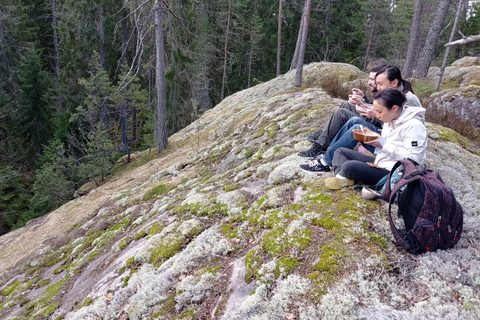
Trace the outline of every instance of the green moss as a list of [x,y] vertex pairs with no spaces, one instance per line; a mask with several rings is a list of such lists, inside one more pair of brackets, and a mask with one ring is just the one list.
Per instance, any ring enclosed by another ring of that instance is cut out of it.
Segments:
[[1,291],[1,295],[4,296],[9,296],[16,291],[18,287],[19,287],[21,283],[20,281],[17,281],[10,284],[3,289]]
[[261,198],[257,201],[257,206],[260,207],[268,198],[268,196],[265,196]]
[[257,274],[257,272],[262,264],[263,262],[260,256],[261,251],[257,249],[253,249],[255,250],[250,250],[247,254],[245,258],[245,265],[246,269],[245,280],[247,282],[249,282],[253,280]]
[[91,304],[93,300],[91,297],[88,297],[84,299],[84,301],[80,307],[81,308],[87,306]]
[[142,230],[139,230],[135,233],[134,238],[135,241],[140,239],[144,237],[148,234],[145,230],[141,229]]
[[339,256],[339,252],[332,247],[328,245],[326,245],[322,247],[320,260],[318,261],[314,267],[315,271],[334,273],[336,273],[338,269],[338,263],[337,259]]
[[154,222],[148,230],[148,234],[151,235],[157,234],[159,233],[163,230],[164,226],[162,223],[162,225],[157,222]]
[[289,257],[285,257],[281,259],[277,265],[277,273],[280,274],[285,275],[289,274],[294,270],[296,269],[299,263],[299,261],[295,258]]
[[182,247],[184,243],[184,237],[180,236],[169,239],[168,243],[163,242],[158,245],[151,250],[150,253],[151,254],[149,262],[157,266],[161,265],[164,261],[178,253]]
[[385,249],[388,249],[387,239],[383,236],[375,234],[371,232],[367,232],[367,234],[370,238],[370,239],[381,246]]
[[43,313],[42,313],[45,318],[46,318],[52,314],[60,305],[59,301],[54,303],[49,305],[43,309]]
[[274,138],[275,136],[278,132],[280,128],[280,126],[275,123],[276,124],[272,124],[269,126],[268,127],[267,131],[270,139]]
[[192,214],[200,216],[228,216],[228,208],[226,204],[217,205],[203,206],[199,203],[193,203],[175,207],[173,211],[173,214],[181,216],[189,212]]
[[63,314],[59,315],[56,319],[55,317],[55,320],[61,320],[65,319],[66,314],[65,316],[65,314]]
[[284,233],[285,235],[285,230],[282,228],[277,228],[277,229],[267,232],[264,236],[261,245],[271,256],[275,256],[281,253],[284,253],[286,244],[283,238]]
[[50,279],[43,279],[39,281],[36,284],[37,287],[41,287],[46,285],[50,283]]
[[131,267],[131,266],[135,261],[135,257],[133,256],[129,258],[126,261],[125,265],[127,268]]
[[27,305],[30,301],[30,299],[28,298],[22,298],[20,303],[20,307],[21,306]]
[[118,242],[118,248],[121,250],[125,249],[130,243],[132,240],[129,236],[125,237]]
[[315,218],[317,219],[313,219],[312,223],[313,225],[321,227],[328,230],[334,230],[339,229],[343,227],[342,224],[333,219],[329,218]]
[[124,287],[128,286],[128,281],[130,280],[130,276],[126,276],[123,280],[124,280],[123,283],[122,287]]
[[211,273],[213,275],[217,274],[220,269],[220,266],[217,266],[213,267],[209,267],[205,268],[205,270],[201,273],[203,274],[207,273]]
[[265,129],[266,125],[262,126],[258,132],[253,136],[253,139],[256,139],[264,135],[265,131]]
[[174,314],[175,312],[175,295],[170,295],[165,302],[161,304],[161,306],[156,308],[160,308],[160,310],[154,312],[153,317],[154,319],[159,318],[162,316]]
[[251,158],[253,154],[255,154],[257,151],[259,149],[251,146],[247,146],[244,150],[245,150],[245,158],[247,159]]
[[327,194],[321,193],[311,193],[307,198],[308,200],[320,202],[323,204],[329,204],[333,203],[334,200],[332,196]]
[[164,195],[166,194],[175,188],[175,186],[168,185],[164,184],[160,184],[155,187],[151,189],[148,193],[144,195],[143,200],[143,201],[147,201],[153,198],[155,198],[155,199],[162,195]]
[[174,319],[195,319],[195,311],[191,308],[193,307],[190,307],[185,310],[176,318]]
[[225,185],[223,188],[224,191],[229,192],[237,189],[242,185],[238,183],[236,184]]
[[115,231],[119,230],[124,229],[130,224],[131,220],[132,219],[128,217],[126,218],[125,218],[119,223],[115,225],[111,226],[106,230],[108,231]]

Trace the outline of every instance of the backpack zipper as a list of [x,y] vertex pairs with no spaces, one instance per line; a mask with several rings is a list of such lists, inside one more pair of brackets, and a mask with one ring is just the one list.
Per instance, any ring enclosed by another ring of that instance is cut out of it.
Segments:
[[439,186],[438,185],[434,185],[436,186],[437,193],[439,197],[439,212],[437,220],[437,228],[440,228],[440,223],[442,219],[443,211],[443,193]]

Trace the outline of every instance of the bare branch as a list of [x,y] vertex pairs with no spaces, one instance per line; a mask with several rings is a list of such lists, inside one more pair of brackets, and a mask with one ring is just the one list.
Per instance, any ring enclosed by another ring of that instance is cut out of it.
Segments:
[[474,35],[476,36],[472,36],[466,37],[462,39],[447,43],[446,45],[445,43],[445,47],[448,47],[458,45],[463,45],[474,42],[479,42],[480,40],[480,35]]

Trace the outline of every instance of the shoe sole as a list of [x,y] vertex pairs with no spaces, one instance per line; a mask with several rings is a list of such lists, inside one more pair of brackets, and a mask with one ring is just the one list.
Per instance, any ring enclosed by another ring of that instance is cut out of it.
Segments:
[[302,171],[313,174],[317,174],[317,175],[319,174],[328,173],[331,171],[310,171],[303,168],[299,167]]

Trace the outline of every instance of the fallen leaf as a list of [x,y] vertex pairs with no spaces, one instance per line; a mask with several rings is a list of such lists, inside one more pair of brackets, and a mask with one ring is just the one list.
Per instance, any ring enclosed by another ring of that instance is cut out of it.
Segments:
[[106,298],[108,302],[111,302],[113,299],[113,297],[111,296],[107,296]]
[[428,297],[417,297],[413,300],[413,304],[423,301],[428,299],[430,297],[426,296]]
[[294,319],[294,314],[288,313],[285,312],[284,315],[288,320],[290,320]]

